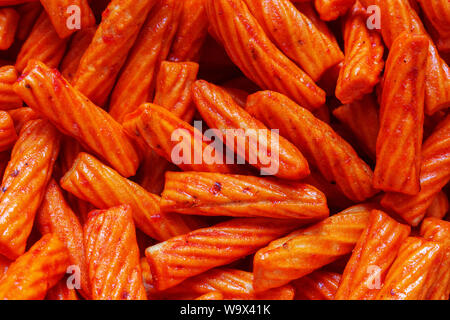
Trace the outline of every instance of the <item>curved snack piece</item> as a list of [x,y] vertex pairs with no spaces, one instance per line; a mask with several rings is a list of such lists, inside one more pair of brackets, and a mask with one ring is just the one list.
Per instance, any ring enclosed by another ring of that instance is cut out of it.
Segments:
[[219,87],[202,80],[195,82],[192,88],[194,101],[200,114],[209,127],[217,129],[223,135],[222,140],[227,146],[230,149],[253,166],[259,169],[265,175],[274,175],[280,178],[292,180],[298,180],[304,178],[310,173],[308,164],[306,160],[298,149],[288,141],[276,132],[270,130],[261,122],[252,117],[249,113],[239,106],[225,90]]
[[436,241],[442,244],[445,251],[443,260],[441,265],[439,268],[436,280],[429,290],[426,297],[427,300],[448,300],[450,293],[450,222],[445,221],[434,218],[425,218],[421,226],[420,233],[422,237],[428,240]]
[[443,258],[444,251],[442,245],[437,242],[425,240],[421,238],[413,237],[408,237],[400,249],[397,257],[386,276],[384,284],[376,298],[378,300],[421,300],[425,299],[431,287],[437,279],[438,271]]
[[14,66],[4,66],[0,68],[0,110],[9,110],[18,108],[23,106],[22,99],[14,92],[13,87],[14,83],[18,80],[18,74]]
[[349,199],[356,201],[362,201],[371,197],[376,193],[372,186],[373,173],[369,166],[359,157],[352,147],[327,124],[318,119],[311,113],[280,93],[265,91],[256,93],[248,97],[246,110],[252,115],[274,129],[280,129],[280,135],[287,138],[303,152],[311,165],[317,167],[327,180],[335,183]]
[[155,287],[159,290],[164,290],[174,286],[186,279],[202,273],[210,269],[228,264],[253,253],[259,248],[266,245],[271,241],[291,231],[301,224],[294,221],[257,218],[238,218],[206,228],[196,230],[184,235],[176,237],[147,248],[145,253],[150,266]]
[[[315,81],[319,80],[324,73],[332,67],[338,64],[344,59],[344,55],[340,49],[338,44],[334,36],[325,24],[323,29],[317,26],[305,15],[301,12],[288,0],[244,0],[253,15],[258,21],[272,41],[290,58],[294,61]],[[279,19],[282,15],[283,19]]]
[[[60,38],[66,38],[77,31],[95,25],[95,18],[87,0],[42,0],[41,3],[48,15],[57,33]],[[76,21],[73,17],[74,14],[79,14],[80,25],[76,25]]]
[[205,2],[204,0],[184,0],[182,12],[178,29],[175,35],[171,49],[167,60],[178,62],[189,61],[198,61],[201,49],[206,39],[208,32],[208,21],[206,13]]
[[223,44],[232,61],[239,67],[246,76],[262,88],[278,91],[287,95],[306,108],[313,110],[322,106],[325,102],[325,92],[317,86],[309,76],[300,69],[281,52],[275,46],[265,34],[262,28],[251,14],[243,0],[207,0],[207,14],[213,32]]
[[401,246],[409,234],[411,229],[409,226],[400,224],[383,212],[377,210],[373,210],[370,215],[368,224],[358,241],[346,266],[335,297],[336,300],[374,300],[382,285],[389,268],[394,261]]
[[233,168],[226,164],[222,153],[215,149],[214,146],[206,143],[209,139],[203,136],[201,131],[175,116],[172,112],[162,107],[152,104],[143,104],[134,112],[130,114],[125,118],[124,127],[129,136],[136,138],[144,150],[149,147],[158,154],[186,171],[191,171],[229,173],[233,173]]
[[83,241],[83,228],[77,217],[67,203],[58,184],[53,179],[48,184],[42,203],[36,215],[36,223],[41,234],[46,234],[51,233],[57,236],[64,244],[68,250],[70,259],[70,264],[78,267],[80,271],[80,275],[81,293],[85,298],[89,298],[91,289],[89,281],[85,256],[85,249]]
[[45,298],[47,291],[59,281],[63,277],[70,262],[68,251],[62,242],[53,234],[46,234],[29,249],[26,253],[22,255],[14,262],[10,266],[4,277],[0,279],[0,300],[41,300]]
[[12,8],[0,8],[0,50],[7,50],[13,44],[20,17],[16,10]]
[[167,212],[176,212],[186,214],[215,216],[252,217],[263,217],[283,219],[292,219],[304,221],[315,221],[328,217],[329,212],[324,194],[310,185],[296,182],[288,182],[267,178],[239,175],[228,175],[216,173],[188,172],[166,172],[165,187],[162,194],[161,209]]
[[179,19],[183,5],[183,1],[175,0],[159,0],[149,14],[142,28],[134,45],[131,50],[125,63],[112,93],[109,112],[113,118],[122,123],[126,115],[134,111],[142,104],[152,101],[155,88],[156,77],[162,61],[166,59],[175,33],[179,22]]
[[420,191],[420,169],[424,116],[425,74],[428,52],[429,42],[426,36],[403,34],[392,45],[386,65],[383,87],[380,115],[380,129],[377,139],[377,159],[374,174],[374,187],[385,191],[396,192],[413,195]]
[[89,202],[97,208],[105,209],[125,203],[131,206],[133,217],[138,228],[151,237],[161,241],[191,231],[191,229],[186,223],[187,219],[177,214],[167,213],[160,212],[160,197],[146,191],[139,185],[123,177],[117,172],[103,164],[93,156],[82,152],[76,158],[72,167],[61,180],[61,184],[62,188],[70,192],[79,198]]
[[292,281],[295,291],[295,300],[333,300],[339,285],[341,279],[341,275],[337,273],[331,272],[321,271],[319,270],[312,273],[297,280]]
[[424,217],[428,208],[432,203],[434,198],[448,182],[450,179],[450,114],[440,123],[434,132],[424,143],[422,149],[422,160],[420,174],[421,191],[416,195],[407,195],[395,193],[388,193],[382,198],[381,202],[382,206],[395,212],[401,216],[406,221],[413,226],[417,226]]
[[286,284],[293,280],[298,279],[322,267],[351,252],[368,223],[369,215],[374,206],[366,204],[351,207],[308,228],[296,231],[284,238],[278,239],[256,253],[254,259],[254,289],[259,292]]
[[131,207],[127,205],[123,205],[105,210],[92,211],[84,228],[84,239],[86,247],[86,255],[88,263],[89,276],[92,287],[92,298],[95,300],[147,300],[141,270],[139,258],[139,249],[136,240],[136,236],[132,216]]
[[354,102],[361,99],[367,94],[371,93],[374,87],[380,80],[380,76],[384,66],[383,56],[384,48],[380,35],[376,30],[369,30],[367,27],[367,15],[365,10],[358,1],[347,16],[345,21],[343,30],[345,45],[345,57],[343,66],[340,71],[336,89],[336,96],[342,103],[346,104]]
[[11,149],[18,138],[14,125],[14,123],[12,117],[5,111],[0,111],[0,152],[6,151]]
[[5,171],[2,182],[0,200],[0,253],[12,261],[25,252],[26,243],[31,231],[36,213],[45,193],[46,187],[52,175],[53,166],[59,153],[60,135],[51,124],[44,120],[34,120],[27,123],[20,133],[19,138],[12,151],[11,158]]
[[84,147],[95,152],[108,162],[125,177],[134,176],[139,164],[139,156],[129,137],[123,131],[122,126],[113,119],[103,110],[95,105],[76,89],[69,84],[56,69],[51,69],[39,61],[31,61],[20,79],[14,86],[14,91],[32,108],[49,119],[62,132],[78,140]]
[[94,103],[99,106],[104,106],[116,80],[118,74],[127,57],[129,51],[135,41],[149,11],[157,1],[155,0],[144,0],[140,1],[128,0],[112,0],[102,15],[102,20],[97,30],[91,43],[81,59],[74,81],[76,88],[86,96]]
[[56,68],[59,64],[65,53],[68,41],[68,39],[61,39],[56,32],[46,12],[43,11],[34,25],[32,31],[23,44],[16,60],[15,67],[18,71],[22,72],[26,67],[29,61],[34,60],[38,60],[52,68]]

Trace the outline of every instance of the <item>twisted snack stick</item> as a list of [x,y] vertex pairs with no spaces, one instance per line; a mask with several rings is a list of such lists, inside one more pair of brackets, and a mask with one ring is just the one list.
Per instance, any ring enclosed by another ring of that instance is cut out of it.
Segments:
[[400,249],[397,257],[386,276],[384,284],[376,297],[377,300],[421,300],[425,299],[432,286],[437,279],[438,271],[443,258],[444,251],[442,245],[433,241],[428,241],[421,238],[409,237],[403,244]]
[[339,285],[341,279],[341,275],[336,273],[323,271],[318,270],[310,274],[292,282],[295,290],[295,300],[333,300]]
[[144,0],[140,1],[128,0],[112,0],[102,15],[102,20],[91,43],[81,59],[74,81],[75,87],[97,105],[104,106],[116,80],[118,74],[127,57],[129,51],[135,41],[149,11],[157,1],[155,0]]
[[36,223],[41,234],[51,233],[57,236],[64,244],[68,250],[70,259],[70,264],[78,267],[80,271],[80,276],[81,292],[84,297],[90,298],[90,287],[85,256],[85,250],[83,240],[83,229],[77,217],[68,205],[63,196],[62,191],[55,181],[51,180],[47,186],[44,198],[36,216]]
[[327,21],[336,20],[338,17],[343,15],[352,8],[356,0],[315,0],[315,7],[320,15],[321,19]]
[[132,218],[131,207],[127,205],[123,205],[105,210],[94,211],[89,214],[89,218],[84,228],[84,234],[90,281],[92,285],[92,298],[95,300],[146,300],[146,296],[139,260],[139,251],[136,240],[135,230]]
[[160,291],[174,286],[186,279],[216,267],[225,265],[255,252],[260,247],[298,227],[299,223],[287,220],[278,220],[258,218],[240,218],[221,223],[211,227],[196,230],[184,235],[173,238],[147,248],[145,253],[151,268],[154,286]]
[[383,88],[380,116],[380,129],[377,139],[377,159],[374,174],[374,187],[386,191],[397,192],[414,195],[420,191],[420,167],[424,117],[425,69],[428,53],[428,39],[424,36],[404,34],[396,40],[391,48],[387,62]]
[[271,89],[287,95],[306,108],[313,110],[322,106],[325,102],[325,92],[319,88],[307,74],[300,69],[281,52],[275,46],[265,34],[263,29],[252,15],[243,0],[206,0],[206,7],[209,21],[213,32],[223,44],[232,61],[238,66],[247,77],[264,89]]
[[416,195],[406,195],[393,193],[389,193],[384,196],[381,201],[382,206],[399,214],[402,218],[413,226],[417,226],[424,217],[434,198],[448,182],[450,179],[450,116],[447,116],[438,126],[434,132],[424,143],[422,149],[422,162],[420,172],[420,179],[421,191]]
[[22,41],[27,38],[35,23],[43,9],[39,1],[31,1],[28,3],[23,4],[15,8],[20,16],[19,25],[21,26],[17,30],[16,34],[16,38]]
[[186,172],[166,172],[165,187],[162,194],[161,209],[167,212],[176,212],[185,214],[245,217],[263,217],[312,221],[318,220],[328,217],[329,210],[326,204],[326,198],[320,191],[310,185],[293,182],[280,182],[276,180],[242,175],[228,175],[216,173]]
[[161,0],[155,6],[150,13],[129,55],[120,75],[111,97],[110,109],[109,112],[118,122],[122,123],[126,115],[136,110],[141,104],[152,101],[156,76],[161,63],[167,57],[178,23],[178,19],[181,13],[183,2],[176,0]]
[[367,29],[367,21],[366,12],[358,1],[353,7],[351,11],[346,18],[344,25],[345,57],[344,64],[340,71],[336,89],[336,96],[342,103],[346,104],[354,102],[361,99],[367,94],[371,93],[374,87],[380,80],[380,75],[383,70],[384,64],[383,57],[384,47],[380,36],[377,31]]
[[[319,80],[326,71],[339,63],[344,59],[344,55],[340,49],[334,36],[328,29],[326,25],[322,29],[317,26],[305,15],[301,12],[288,0],[245,0],[248,7],[272,41],[290,58],[294,61],[315,81]],[[283,15],[283,19],[279,18]]]
[[14,42],[16,30],[18,26],[20,16],[17,11],[12,8],[0,8],[0,50],[5,50],[9,48],[12,44]]
[[[267,173],[284,179],[297,180],[305,177],[310,173],[308,164],[300,151],[288,141],[277,133],[269,131],[266,126],[259,121],[255,119],[235,102],[226,90],[202,80],[196,81],[192,88],[194,100],[198,110],[203,118],[210,128],[217,128],[223,135],[223,142],[240,157],[244,158],[252,165]],[[233,129],[231,137],[227,133],[228,129]],[[271,157],[268,162],[266,157]],[[274,158],[270,155],[276,155]]]
[[421,226],[420,233],[425,239],[440,242],[443,246],[445,251],[442,263],[439,268],[436,280],[429,290],[426,297],[427,300],[448,300],[450,293],[450,222],[445,221],[434,218],[425,218]]
[[138,228],[151,237],[160,240],[165,240],[175,236],[189,232],[191,229],[186,223],[188,220],[178,214],[164,213],[160,211],[160,197],[145,191],[144,189],[137,184],[121,176],[117,172],[103,164],[91,155],[84,153],[80,153],[74,162],[72,167],[61,180],[61,184],[62,188],[70,192],[79,198],[91,203],[97,208],[105,209],[122,204],[127,204],[131,206],[134,219]]
[[63,276],[70,263],[69,255],[66,248],[56,235],[50,234],[46,234],[37,242],[24,254],[22,255],[14,262],[10,266],[4,277],[0,279],[0,300],[43,300],[49,288],[55,285]]
[[19,138],[12,151],[11,159],[5,171],[2,182],[0,198],[0,253],[10,259],[15,259],[25,252],[26,242],[32,228],[35,214],[45,193],[46,186],[51,177],[52,172],[59,150],[60,135],[54,127],[45,120],[34,120],[27,123],[21,131]]
[[[173,162],[183,170],[226,173],[231,173],[233,169],[230,165],[225,164],[222,154],[217,150],[206,143],[207,140],[199,130],[177,117],[165,108],[152,104],[144,104],[125,118],[124,127],[128,135],[137,138],[143,149],[150,147],[159,155],[163,157],[168,161]],[[173,159],[180,157],[177,161]],[[183,151],[182,156],[179,151]]]
[[122,126],[113,119],[104,111],[95,105],[76,89],[69,84],[56,69],[51,69],[39,61],[31,61],[21,78],[14,86],[14,90],[31,107],[47,118],[64,133],[73,137],[89,150],[93,150],[108,162],[125,177],[134,175],[139,164],[139,156],[133,144],[123,131]]
[[324,177],[329,181],[334,182],[349,199],[356,201],[362,201],[371,197],[376,193],[372,186],[372,170],[357,154],[354,149],[327,124],[317,119],[314,115],[285,96],[275,92],[265,91],[253,94],[248,98],[246,110],[272,128],[280,128],[280,135],[285,137],[300,149],[311,164],[317,167]]
[[16,109],[8,110],[9,115],[10,115],[13,120],[16,132],[19,133],[24,125],[29,121],[31,120],[35,120],[40,118],[38,114],[31,108],[27,107],[22,107]]
[[292,280],[300,278],[326,265],[351,252],[367,224],[372,205],[365,204],[351,207],[308,228],[296,231],[289,235],[273,242],[256,253],[254,259],[254,289],[259,292],[286,284]]
[[18,75],[16,69],[12,66],[4,66],[0,68],[0,110],[8,110],[17,108],[22,107],[23,103],[21,98],[13,91],[13,84],[18,80]]
[[0,152],[8,150],[10,150],[16,141],[18,137],[15,129],[13,120],[11,116],[5,111],[0,111]]
[[393,261],[394,261],[401,246],[410,233],[410,227],[397,222],[381,211],[373,210],[370,215],[368,224],[358,241],[346,266],[335,297],[336,300],[371,300],[375,298]]
[[205,4],[204,0],[185,0],[184,3],[177,32],[175,35],[171,49],[167,60],[179,62],[188,61],[198,61],[200,55],[200,51],[205,41],[208,31],[208,21],[206,13]]
[[66,49],[68,39],[61,39],[56,32],[46,12],[42,12],[35,24],[30,34],[22,46],[16,60],[15,67],[18,71],[22,72],[26,67],[30,60],[38,60],[52,68],[57,67],[62,59]]
[[418,0],[426,16],[435,30],[439,36],[437,40],[437,46],[441,51],[446,51],[450,50],[448,46],[448,42],[450,41],[450,27],[449,23],[450,19],[450,3],[446,0],[430,0],[426,1],[422,0]]

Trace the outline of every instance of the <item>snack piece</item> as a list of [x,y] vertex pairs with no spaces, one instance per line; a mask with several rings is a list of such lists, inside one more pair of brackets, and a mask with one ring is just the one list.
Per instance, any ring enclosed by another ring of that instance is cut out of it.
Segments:
[[12,8],[0,8],[0,50],[6,50],[11,46],[14,41],[16,32],[20,17],[16,10]]
[[16,141],[18,137],[15,129],[13,120],[9,114],[5,111],[0,111],[0,152],[8,150],[10,150]]
[[314,0],[315,5],[316,9],[320,15],[321,19],[328,21],[334,20],[343,15],[349,10],[350,10],[355,2],[355,0]]
[[331,272],[321,271],[319,270],[292,282],[295,289],[295,300],[333,300],[339,285],[341,279],[341,275],[337,273]]
[[139,259],[139,249],[137,245],[134,225],[132,217],[131,207],[127,205],[123,205],[105,210],[100,210],[94,211],[89,214],[89,218],[84,228],[84,239],[86,247],[86,255],[88,263],[89,276],[92,287],[92,299],[97,300],[146,300],[146,295],[143,283]]

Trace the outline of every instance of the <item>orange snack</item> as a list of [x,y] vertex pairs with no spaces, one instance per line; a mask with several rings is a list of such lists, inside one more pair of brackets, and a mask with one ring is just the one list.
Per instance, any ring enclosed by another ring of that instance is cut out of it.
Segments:
[[261,120],[271,128],[280,129],[280,134],[288,139],[303,152],[309,163],[318,168],[327,181],[334,182],[349,199],[357,201],[362,201],[371,197],[376,193],[372,186],[372,178],[373,174],[369,166],[361,159],[350,145],[343,139],[327,124],[319,120],[307,110],[301,107],[285,96],[275,92],[266,91],[253,94],[248,98],[246,110],[257,118]]
[[356,0],[314,0],[316,9],[323,20],[327,21],[334,20],[343,15],[352,8]]
[[0,111],[0,152],[8,150],[10,150],[16,141],[18,137],[15,129],[13,120],[9,114],[5,111]]
[[61,63],[60,67],[61,73],[68,82],[72,84],[74,78],[82,57],[85,52],[89,46],[93,38],[96,31],[96,27],[86,28],[77,32],[73,37],[70,44],[68,49]]
[[447,195],[442,191],[440,191],[434,198],[431,204],[428,208],[426,212],[426,217],[431,217],[435,218],[442,219],[445,217],[449,210],[449,201]]
[[19,134],[22,128],[28,121],[33,120],[39,119],[39,115],[31,108],[27,107],[23,107],[15,109],[9,110],[8,111],[9,114],[13,120],[16,132]]
[[16,69],[12,66],[4,66],[0,68],[0,110],[8,110],[17,108],[22,107],[23,103],[21,98],[13,91],[13,84],[18,80],[18,75]]
[[[255,300],[259,299],[266,300],[292,300],[294,296],[294,291],[292,287],[288,285],[273,289],[260,293],[255,292],[253,286],[253,274],[245,271],[227,268],[218,268],[210,270],[199,275],[188,279],[178,285],[167,290],[150,294],[150,298],[176,299],[181,298],[185,298],[191,295],[196,295],[207,294],[208,292],[221,293],[224,300]],[[149,269],[147,261],[141,261],[141,265],[146,263]]]
[[370,215],[368,224],[358,241],[346,266],[338,289],[335,296],[335,300],[371,300],[375,298],[391,265],[394,261],[401,246],[410,233],[410,227],[397,222],[381,211],[373,210]]
[[296,231],[284,238],[278,239],[256,253],[254,259],[254,288],[259,292],[286,284],[293,280],[300,278],[326,265],[351,252],[368,223],[369,214],[373,206],[365,204],[351,207],[308,228]]
[[10,259],[14,259],[24,253],[27,239],[31,232],[35,214],[45,193],[46,186],[51,176],[54,164],[58,155],[60,136],[54,127],[44,120],[34,120],[27,123],[20,133],[19,138],[12,151],[11,158],[5,171],[2,182],[0,200],[0,254]]
[[17,30],[16,35],[17,39],[22,40],[22,41],[26,39],[30,33],[35,23],[43,9],[39,1],[36,0],[16,7],[16,9],[20,16],[19,25],[21,26]]
[[217,35],[231,59],[242,71],[247,77],[264,89],[275,90],[287,95],[306,108],[311,110],[321,107],[325,102],[325,92],[319,88],[307,74],[300,69],[279,50],[274,45],[265,34],[263,29],[252,15],[243,0],[207,0],[206,5],[208,17],[213,33]]
[[421,191],[416,195],[406,195],[393,193],[389,193],[384,196],[381,203],[385,208],[392,210],[398,214],[406,221],[416,227],[424,217],[427,210],[435,197],[450,180],[450,114],[440,123],[434,132],[424,143],[422,149],[422,162],[420,172],[420,177]]
[[[152,148],[157,154],[174,163],[184,170],[191,171],[197,171],[227,173],[232,173],[232,167],[226,164],[222,154],[205,142],[209,140],[199,130],[180,119],[164,108],[153,104],[144,104],[135,111],[127,116],[124,123],[124,128],[129,135],[138,139],[143,148],[146,146]],[[186,150],[187,154],[180,154],[176,147],[180,150]],[[175,134],[175,142],[170,138]],[[174,155],[177,161],[174,160]]]
[[[275,44],[290,58],[294,61],[316,82],[327,70],[341,62],[345,58],[334,36],[328,29],[327,25],[317,26],[306,16],[301,12],[288,0],[245,0],[251,12],[261,25],[266,33]],[[283,19],[279,19],[282,15]]]
[[221,293],[217,292],[211,292],[200,296],[194,300],[223,300],[223,295]]
[[448,45],[444,45],[450,41],[450,27],[449,23],[450,19],[450,3],[446,0],[418,0],[426,16],[439,36],[437,41],[437,45],[440,50],[443,49],[449,50]]
[[12,44],[14,40],[16,31],[19,21],[20,16],[15,9],[11,8],[0,8],[0,50],[5,50],[9,48]]
[[136,41],[122,70],[111,97],[111,102],[109,111],[113,118],[122,123],[126,115],[136,110],[141,104],[152,101],[156,78],[161,62],[166,59],[177,27],[182,8],[183,2],[178,0],[160,0],[151,11]]
[[63,278],[56,285],[49,289],[45,298],[47,300],[79,300],[75,289],[70,289],[67,285],[67,279]]
[[47,118],[64,133],[77,139],[84,147],[97,153],[123,175],[127,177],[134,175],[139,164],[139,156],[133,144],[123,131],[121,125],[115,121],[104,111],[96,106],[66,81],[56,69],[51,69],[39,61],[31,61],[21,78],[14,86],[15,92],[31,107]]
[[19,257],[16,261],[12,263],[3,278],[0,279],[0,300],[40,300],[44,299],[48,289],[55,285],[63,276],[69,264],[69,255],[66,248],[56,235],[50,234],[46,234],[37,242],[24,254]]
[[[86,28],[95,25],[95,18],[87,0],[41,0],[41,3],[48,15],[57,33],[60,38],[66,38],[78,30]],[[79,14],[79,21],[77,21],[73,16]],[[75,10],[73,6],[78,7]],[[79,22],[79,25],[75,24]]]
[[390,51],[386,66],[380,114],[380,129],[377,140],[377,159],[374,174],[374,187],[386,191],[398,192],[413,195],[420,191],[420,167],[424,117],[425,71],[428,52],[428,39],[424,36],[419,36],[404,34],[397,38]]
[[52,68],[54,68],[58,66],[65,52],[68,40],[59,38],[46,12],[42,12],[35,24],[30,34],[22,46],[17,58],[15,65],[16,69],[21,72],[25,69],[30,60],[38,60]]
[[158,240],[165,240],[177,235],[188,233],[191,229],[187,226],[183,217],[177,214],[165,213],[160,212],[160,197],[146,191],[141,187],[135,183],[123,177],[116,171],[108,167],[92,156],[86,153],[80,153],[75,160],[72,167],[61,180],[61,185],[63,189],[70,192],[80,199],[87,201],[94,205],[96,208],[105,209],[125,203],[130,205],[132,209],[132,213],[137,227],[141,229],[147,235]]
[[341,279],[341,275],[337,273],[322,271],[319,270],[292,282],[295,289],[295,300],[333,300],[339,285]]
[[192,121],[196,110],[192,100],[192,95],[191,88],[197,78],[199,66],[197,63],[191,62],[173,62],[166,61],[162,62],[157,76],[156,83],[155,95],[153,103],[169,110],[176,116],[189,123]]
[[371,93],[374,87],[380,80],[380,75],[383,69],[384,65],[383,57],[384,47],[380,36],[376,30],[369,30],[367,27],[367,21],[366,12],[358,1],[353,7],[350,13],[346,18],[344,26],[345,54],[345,58],[343,66],[340,71],[336,89],[336,96],[342,103],[347,104],[354,102],[361,99],[367,94]]
[[185,0],[184,3],[177,32],[175,35],[171,49],[167,60],[180,62],[187,61],[198,61],[200,54],[200,50],[204,43],[207,35],[208,21],[206,13],[205,4],[204,0]]
[[[302,179],[310,173],[308,164],[302,154],[297,148],[284,138],[275,132],[269,131],[265,125],[251,116],[247,111],[239,106],[225,90],[219,87],[202,80],[196,81],[192,89],[195,103],[203,119],[209,127],[218,129],[223,134],[223,142],[233,151],[239,156],[246,159],[249,163],[267,174],[276,176],[280,178],[294,180]],[[229,129],[234,130],[231,135],[227,134]],[[276,155],[274,158],[270,155]]]
[[164,290],[178,284],[184,280],[213,268],[225,265],[253,253],[262,246],[296,228],[300,224],[287,220],[278,220],[258,218],[240,218],[221,223],[211,227],[196,230],[184,235],[173,238],[147,248],[145,253],[151,268],[155,287],[159,290]]
[[88,277],[83,238],[83,229],[77,217],[65,200],[63,196],[62,191],[55,181],[51,180],[48,185],[41,205],[36,216],[36,223],[41,234],[51,233],[57,236],[64,244],[68,250],[70,259],[70,264],[78,267],[80,272],[80,283],[83,296],[89,299],[90,293],[90,286]]
[[438,271],[442,260],[444,251],[442,246],[436,242],[430,241],[415,237],[409,237],[404,242],[400,249],[397,257],[386,276],[384,284],[376,298],[378,300],[421,300],[425,299],[433,284],[437,279]]
[[325,196],[317,189],[309,185],[296,182],[284,182],[273,179],[239,175],[228,175],[216,173],[186,172],[166,172],[165,187],[162,194],[161,209],[167,212],[176,212],[185,214],[202,215],[244,217],[262,217],[288,219],[293,219],[310,222],[326,218],[329,213]]
[[105,210],[99,210],[91,212],[84,229],[84,235],[90,280],[92,287],[92,298],[95,300],[146,300],[146,296],[139,260],[139,250],[137,245],[134,225],[132,217],[131,207],[127,205],[123,205]]
[[97,105],[104,106],[116,80],[116,78],[142,26],[149,11],[157,1],[155,0],[145,0],[137,2],[133,0],[112,0],[102,15],[102,20],[97,30],[91,43],[81,59],[74,81],[75,87]]
[[376,101],[372,95],[366,95],[360,100],[339,107],[333,111],[333,115],[341,122],[345,125],[345,126],[357,139],[361,147],[372,159],[376,159],[376,144],[379,131],[379,123],[378,106]]
[[434,218],[426,218],[421,225],[420,233],[425,239],[440,242],[445,250],[444,257],[441,265],[439,268],[436,280],[429,290],[426,297],[427,300],[448,300],[450,293],[450,222],[445,221]]

